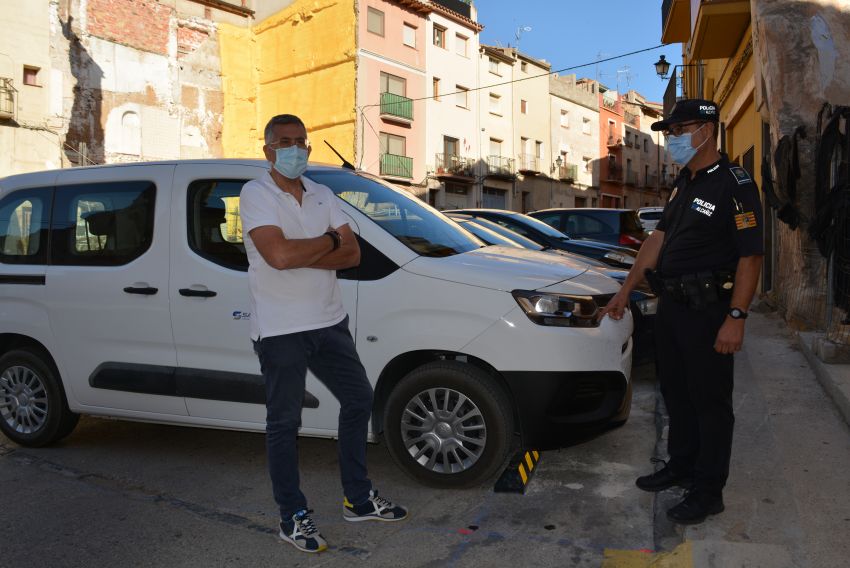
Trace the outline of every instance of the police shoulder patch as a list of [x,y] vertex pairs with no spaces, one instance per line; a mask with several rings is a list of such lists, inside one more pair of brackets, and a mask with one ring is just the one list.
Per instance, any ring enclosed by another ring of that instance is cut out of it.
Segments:
[[752,179],[750,175],[744,168],[737,166],[733,166],[728,169],[740,186],[746,183],[751,183]]

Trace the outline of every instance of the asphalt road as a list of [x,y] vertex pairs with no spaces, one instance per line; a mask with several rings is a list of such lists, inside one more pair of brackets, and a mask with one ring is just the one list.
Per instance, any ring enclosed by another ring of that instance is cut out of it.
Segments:
[[652,496],[635,489],[633,479],[647,470],[656,442],[655,387],[650,368],[642,367],[635,372],[635,393],[631,417],[625,426],[560,451],[544,452],[525,495],[494,493],[491,484],[468,490],[436,490],[417,485],[396,467],[382,444],[369,447],[370,476],[381,493],[411,509],[411,519],[401,523],[348,523],[343,520],[335,441],[300,439],[302,487],[316,513],[314,517],[331,548],[317,557],[299,552],[276,538],[276,512],[267,475],[263,435],[83,418],[74,433],[59,445],[40,449],[19,448],[0,435],[0,567],[127,566],[209,567],[214,566],[347,566],[362,563],[371,566],[600,566],[605,549],[655,550]]

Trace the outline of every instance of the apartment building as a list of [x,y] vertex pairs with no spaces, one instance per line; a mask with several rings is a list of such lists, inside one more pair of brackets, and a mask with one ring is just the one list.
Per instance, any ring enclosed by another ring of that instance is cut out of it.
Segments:
[[[633,169],[627,170],[624,153],[624,116],[620,94],[616,91],[611,90],[598,83],[600,144],[599,148],[600,184],[598,206],[605,207],[619,208],[623,205],[624,185],[629,178],[633,179],[637,172]],[[596,202],[590,206],[597,206]]]
[[554,160],[550,167],[550,177],[558,181],[554,186],[551,207],[585,207],[598,198],[599,178],[599,166],[597,158],[599,154],[599,109],[596,82],[577,81],[575,74],[561,77],[556,74],[549,77],[549,83],[551,112],[550,117],[551,146]]
[[653,122],[661,120],[663,113],[662,104],[649,102],[638,92],[631,90],[622,96],[624,134],[622,151],[625,170],[622,207],[630,208],[663,205],[669,195],[672,182],[678,172],[679,166],[672,163],[664,146],[664,139],[661,133],[652,131],[650,127]]
[[514,141],[513,88],[510,83],[516,61],[513,56],[501,49],[490,46],[482,45],[479,51],[479,75],[480,89],[478,93],[481,130],[481,150],[482,154],[479,166],[479,176],[482,181],[482,206],[489,208],[512,209],[515,195],[517,163],[515,156]]
[[432,0],[429,4],[431,11],[425,25],[429,96],[425,106],[427,117],[425,159],[429,173],[426,186],[427,202],[441,209],[449,209],[481,206],[483,199],[478,176],[478,161],[482,155],[478,88],[479,84],[479,33],[483,28],[476,21],[476,12],[471,3],[458,0]]

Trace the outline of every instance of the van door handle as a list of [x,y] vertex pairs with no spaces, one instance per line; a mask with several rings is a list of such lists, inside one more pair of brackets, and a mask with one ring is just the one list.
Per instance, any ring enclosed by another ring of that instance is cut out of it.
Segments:
[[158,292],[158,288],[152,287],[126,287],[122,290],[126,293],[132,294],[149,295],[153,295]]
[[196,290],[188,288],[183,288],[178,290],[179,294],[183,296],[190,297],[202,297],[206,298],[211,297],[215,297],[217,294],[217,292],[209,290]]

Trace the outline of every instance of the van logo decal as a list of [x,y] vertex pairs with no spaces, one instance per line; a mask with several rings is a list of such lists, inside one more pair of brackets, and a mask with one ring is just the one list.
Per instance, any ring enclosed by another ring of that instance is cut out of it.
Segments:
[[250,312],[234,311],[232,314],[233,319],[236,320],[249,320],[251,316]]

